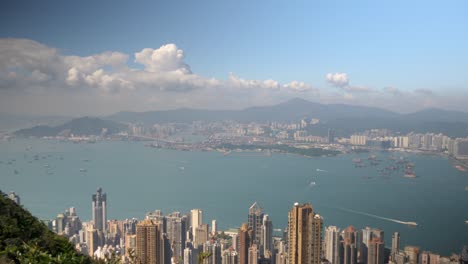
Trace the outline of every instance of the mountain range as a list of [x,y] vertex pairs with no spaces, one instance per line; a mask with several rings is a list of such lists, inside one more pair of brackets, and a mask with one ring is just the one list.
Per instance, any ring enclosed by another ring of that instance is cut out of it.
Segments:
[[302,119],[309,119],[313,118],[320,119],[320,123],[308,127],[310,134],[325,136],[329,128],[334,129],[336,136],[348,136],[353,133],[374,128],[386,128],[405,134],[411,131],[421,133],[429,132],[440,133],[453,137],[463,137],[468,136],[468,113],[436,109],[429,109],[407,114],[403,114],[379,108],[339,104],[320,104],[296,98],[286,102],[272,106],[252,107],[241,110],[209,110],[181,108],[182,109],[141,112],[119,112],[112,115],[99,118],[78,118],[59,126],[37,126],[30,129],[17,130],[14,134],[23,136],[34,135],[38,136],[55,135],[66,129],[70,129],[73,134],[87,133],[92,134],[100,134],[103,127],[107,128],[110,134],[119,132],[125,129],[125,124],[136,123],[151,125],[155,123],[184,123],[196,121],[213,121],[232,120],[242,122],[296,122]]

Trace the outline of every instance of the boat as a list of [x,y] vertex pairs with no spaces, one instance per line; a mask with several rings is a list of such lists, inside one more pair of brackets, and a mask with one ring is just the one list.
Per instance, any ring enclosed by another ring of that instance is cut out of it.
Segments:
[[16,170],[14,170],[14,173],[15,175],[18,174],[20,173]]
[[415,222],[406,222],[405,224],[409,226],[414,227],[418,226],[419,225]]
[[465,220],[465,224],[468,224],[468,220]]
[[316,185],[316,183],[317,182],[314,181],[310,182],[309,186],[311,186],[311,187]]
[[178,168],[181,170],[184,171],[185,169],[186,168],[182,166]]
[[87,172],[87,170],[82,168],[78,171],[83,172]]
[[46,168],[48,168],[51,167],[47,164],[43,166]]
[[415,173],[411,171],[407,171],[407,173],[406,171],[404,177],[409,178],[415,178],[417,177]]
[[460,165],[456,165],[455,168],[460,171],[465,172],[467,171],[466,168]]

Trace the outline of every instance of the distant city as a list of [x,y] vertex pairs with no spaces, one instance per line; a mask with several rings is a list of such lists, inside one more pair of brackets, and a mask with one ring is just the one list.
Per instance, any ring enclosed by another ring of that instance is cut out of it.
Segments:
[[[442,256],[434,252],[425,251],[416,246],[400,247],[400,234],[396,232],[392,233],[391,245],[386,246],[384,240],[385,230],[369,227],[359,230],[351,226],[341,228],[334,226],[326,226],[326,220],[315,211],[310,203],[293,203],[288,214],[288,224],[284,229],[274,228],[273,222],[256,201],[246,210],[247,219],[238,229],[218,230],[216,220],[207,221],[203,217],[203,209],[192,209],[189,213],[173,212],[165,215],[159,210],[148,212],[142,221],[135,218],[120,220],[108,220],[107,215],[107,194],[100,188],[91,197],[92,221],[82,222],[73,206],[52,220],[43,220],[49,229],[60,235],[67,237],[71,243],[75,245],[76,250],[97,259],[104,259],[112,255],[125,263],[136,260],[140,263],[169,264],[193,264],[197,263],[210,264],[317,264],[322,263],[345,264],[362,263],[373,264],[394,263],[399,264],[454,263],[468,263],[468,246],[460,246],[460,253],[455,253],[450,256]],[[20,198],[16,193],[10,192],[8,197],[20,205]],[[418,225],[408,221],[407,225]]]

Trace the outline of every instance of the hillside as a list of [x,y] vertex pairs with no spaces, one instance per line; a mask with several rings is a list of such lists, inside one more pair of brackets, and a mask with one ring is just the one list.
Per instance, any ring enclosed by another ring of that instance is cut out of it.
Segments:
[[73,245],[68,242],[66,238],[55,234],[51,231],[41,222],[27,211],[8,198],[4,193],[0,191],[0,263],[93,263],[89,257],[80,254],[75,251]]
[[107,119],[127,123],[135,123],[139,122],[147,124],[170,122],[210,121],[233,120],[243,122],[258,122],[279,121],[288,122],[297,121],[303,118],[320,118],[320,123],[309,128],[310,132],[323,136],[327,135],[328,128],[334,128],[337,136],[348,136],[352,133],[374,128],[388,128],[396,132],[407,133],[411,132],[424,133],[428,132],[441,133],[453,137],[463,137],[468,136],[468,113],[435,109],[428,109],[409,114],[401,114],[379,108],[339,104],[320,104],[297,98],[277,105],[247,108],[242,110],[220,110],[181,109],[160,111],[138,112],[120,112],[107,117]]
[[32,136],[37,137],[52,136],[56,136],[61,133],[64,133],[76,135],[101,135],[103,129],[107,129],[107,134],[109,135],[118,133],[122,131],[126,130],[126,126],[117,122],[97,118],[87,117],[83,117],[81,118],[77,118],[58,126],[36,126],[31,128],[23,129],[14,132],[15,135],[20,136],[28,137]]

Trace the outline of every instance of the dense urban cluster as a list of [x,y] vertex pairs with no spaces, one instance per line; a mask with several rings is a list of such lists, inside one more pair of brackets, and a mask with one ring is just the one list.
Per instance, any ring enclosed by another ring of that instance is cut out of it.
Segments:
[[[315,264],[323,263],[344,264],[362,263],[373,264],[394,263],[399,264],[468,263],[468,246],[463,247],[461,253],[446,257],[432,252],[424,251],[415,246],[400,247],[400,236],[398,232],[393,233],[390,248],[386,248],[383,230],[369,227],[359,230],[352,226],[341,229],[335,226],[324,227],[324,218],[313,210],[312,205],[295,203],[289,210],[287,227],[283,230],[273,228],[272,220],[256,202],[249,207],[247,221],[238,229],[218,230],[217,220],[211,220],[211,226],[204,221],[202,209],[192,209],[187,215],[176,212],[165,215],[159,210],[147,213],[143,221],[135,218],[122,220],[107,220],[107,196],[100,188],[92,196],[92,221],[82,222],[73,207],[57,215],[56,220],[44,221],[49,228],[58,234],[67,237],[77,250],[96,259],[109,259],[110,255],[126,263],[161,264]],[[19,204],[20,200],[18,195],[12,192],[7,196]]]

